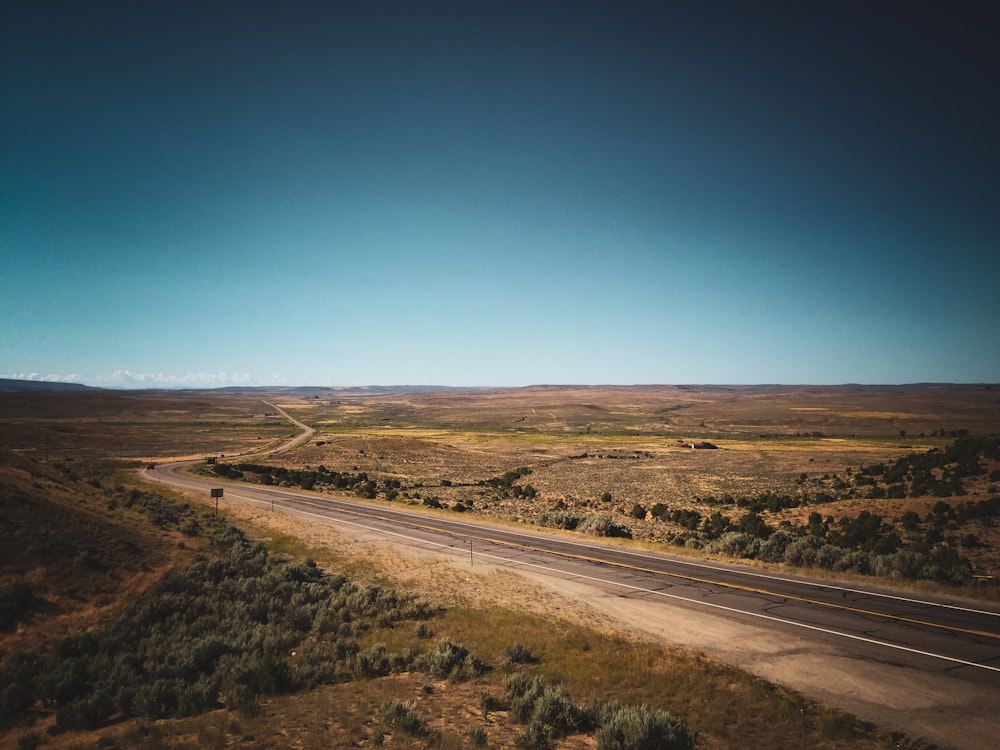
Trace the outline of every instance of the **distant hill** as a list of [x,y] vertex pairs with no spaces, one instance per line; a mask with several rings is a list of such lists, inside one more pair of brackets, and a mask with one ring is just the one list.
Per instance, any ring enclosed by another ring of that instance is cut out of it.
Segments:
[[68,391],[96,391],[101,389],[77,383],[68,383],[58,382],[5,379],[0,378],[0,392],[45,392]]
[[231,386],[212,389],[219,392],[259,394],[276,393],[292,394],[300,396],[319,396],[330,397],[340,395],[360,395],[383,396],[422,393],[439,393],[497,390],[493,388],[452,386],[418,385],[375,386]]

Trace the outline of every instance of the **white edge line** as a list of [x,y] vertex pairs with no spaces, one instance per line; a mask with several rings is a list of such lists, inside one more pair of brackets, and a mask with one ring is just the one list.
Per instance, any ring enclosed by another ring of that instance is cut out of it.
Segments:
[[[972,667],[996,672],[1000,672],[1000,667],[991,666],[881,641],[863,636],[840,632],[818,626],[783,619],[770,615],[744,611],[718,604],[691,599],[663,592],[558,569],[534,563],[529,563],[481,552],[479,556],[513,565],[529,567],[604,584],[678,600],[686,603],[705,606],[738,614],[781,623],[841,637]],[[299,515],[316,518],[329,523],[341,523],[388,536],[393,536],[427,545],[450,549],[458,549],[450,545],[426,540],[341,519],[333,519],[313,512],[300,510],[285,506],[285,510]],[[232,495],[251,502],[266,503],[266,501],[239,495]]]
[[[781,576],[703,563],[672,557],[666,557],[620,548],[614,548],[614,552],[643,559],[674,563],[694,567],[781,582],[883,598],[909,603],[955,610],[976,614],[1000,617],[1000,612],[981,610],[939,602],[935,602],[868,590],[850,588],[830,583]],[[560,538],[555,539],[560,543],[590,550],[602,550],[606,548],[572,540]],[[485,527],[463,521],[447,519],[448,523],[472,529],[481,530]],[[531,534],[515,530],[504,529],[503,533],[514,535],[529,539],[538,538]]]
[[[691,561],[679,558],[658,556],[641,552],[637,552],[623,548],[614,548],[615,552],[637,558],[672,563],[709,570],[726,572],[732,574],[807,586],[819,589],[826,589],[926,606],[996,617],[1000,617],[1000,612],[976,609],[962,606],[907,597],[868,590],[851,588],[829,583],[779,576],[734,568]],[[304,499],[326,499],[344,502],[352,502],[343,498],[314,498],[291,491],[274,488],[261,488],[266,492],[274,492]],[[605,548],[573,540],[558,538],[559,543],[590,550],[601,550]],[[480,531],[491,527],[452,519],[444,519],[450,524]],[[504,528],[503,533],[530,539],[537,539],[536,535]],[[392,513],[405,513],[405,511],[393,509],[385,509]]]

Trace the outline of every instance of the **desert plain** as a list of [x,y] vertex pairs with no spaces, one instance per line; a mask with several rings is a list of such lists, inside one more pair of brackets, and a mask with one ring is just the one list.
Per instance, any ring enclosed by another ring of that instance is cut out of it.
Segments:
[[[996,601],[1000,538],[991,516],[954,513],[956,507],[986,503],[998,495],[1000,463],[988,460],[962,482],[960,494],[869,497],[868,485],[853,483],[871,467],[947,449],[957,441],[1000,435],[1000,386],[927,384],[904,386],[544,386],[508,389],[390,388],[293,388],[204,391],[0,390],[0,450],[59,470],[104,462],[135,467],[192,459],[197,472],[212,475],[218,466],[268,466],[268,483],[294,472],[365,477],[368,495],[349,490],[360,502],[403,503],[431,513],[462,513],[492,521],[544,527],[559,518],[601,516],[645,548],[695,555],[720,556],[701,533],[713,512],[737,522],[755,497],[803,498],[803,502],[761,509],[759,515],[773,528],[803,528],[817,509],[830,525],[868,513],[882,518],[881,532],[910,543],[929,531],[932,517],[940,540],[968,561],[973,575],[959,587],[933,580],[883,580],[883,584]],[[737,662],[729,634],[703,632],[695,622],[675,623],[673,634],[644,625],[642,608],[619,600],[581,602],[569,582],[561,593],[550,583],[483,567],[473,576],[441,567],[409,551],[387,549],[378,539],[228,504],[225,512],[274,545],[338,550],[333,556],[365,574],[462,609],[499,606],[556,622],[553,633],[567,632],[567,622],[586,622],[608,637],[632,639],[630,650],[650,638],[699,651],[698,637],[716,641],[702,650],[731,663]],[[801,659],[782,673],[765,648],[743,666],[780,685],[816,687]],[[832,693],[806,689],[806,694],[848,711],[865,706],[863,700],[839,702]],[[291,721],[292,710],[278,700],[269,707],[271,720]],[[753,741],[780,748],[782,740],[759,726]],[[898,706],[907,718],[935,715],[925,705]],[[884,707],[862,718],[898,729]],[[708,732],[698,747],[729,747],[730,741]],[[132,585],[146,587],[157,573],[146,563]],[[475,697],[452,685],[456,702],[475,703]],[[581,738],[569,738],[557,747],[592,747]],[[319,484],[309,490],[344,495],[345,490]],[[87,619],[62,618],[63,628],[80,627]],[[850,684],[826,684],[827,690],[852,692]],[[248,470],[243,480],[260,482],[264,474]],[[16,643],[31,643],[30,633],[15,633]],[[786,563],[751,562],[789,571]],[[809,574],[858,576],[811,569]]]

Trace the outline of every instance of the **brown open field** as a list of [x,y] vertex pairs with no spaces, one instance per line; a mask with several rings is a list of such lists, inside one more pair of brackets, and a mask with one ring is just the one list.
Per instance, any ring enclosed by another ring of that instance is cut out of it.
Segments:
[[[639,539],[660,543],[683,543],[684,527],[668,519],[634,517],[635,506],[692,509],[705,517],[718,510],[735,522],[743,511],[734,505],[719,507],[712,498],[756,496],[767,492],[809,496],[830,491],[831,483],[866,466],[953,444],[956,435],[984,436],[1000,434],[1000,388],[987,385],[916,385],[908,386],[669,386],[597,387],[547,386],[512,389],[467,389],[315,388],[238,391],[0,393],[0,443],[27,455],[54,460],[99,456],[154,460],[172,457],[248,454],[272,449],[295,431],[277,412],[279,408],[318,431],[309,442],[281,455],[257,460],[290,468],[325,467],[332,471],[365,473],[376,482],[397,481],[399,500],[462,506],[491,517],[545,524],[553,513],[606,514]],[[802,524],[817,506],[825,517],[856,516],[864,510],[881,515],[906,538],[898,520],[909,509],[924,518],[938,498],[928,496],[873,500],[857,496],[764,514],[769,524]],[[994,576],[1000,572],[1000,531],[987,518],[947,529],[955,545],[969,533],[979,542],[961,552],[972,561],[977,575]],[[966,483],[967,495],[946,502],[978,502],[998,492],[988,467],[984,475]],[[520,467],[531,471],[515,481],[534,490],[532,497],[499,491],[488,482]],[[707,441],[719,450],[694,450],[688,446]]]
[[[368,475],[384,500],[386,487],[395,488],[394,501],[425,505],[430,498],[443,509],[540,524],[557,512],[608,515],[642,543],[676,545],[691,529],[674,520],[633,515],[636,504],[740,517],[746,508],[717,502],[722,496],[752,497],[766,492],[817,495],[866,466],[953,445],[956,435],[984,436],[1000,434],[1000,389],[983,386],[918,386],[899,388],[709,388],[652,386],[407,392],[377,389],[305,389],[245,392],[146,392],[0,393],[0,443],[7,456],[6,501],[23,496],[24,520],[7,513],[12,540],[2,583],[26,579],[53,608],[53,617],[12,634],[0,650],[41,643],[99,621],[192,551],[171,533],[111,528],[117,513],[106,500],[108,478],[92,479],[85,468],[119,456],[139,462],[226,454],[225,464],[251,463]],[[343,557],[357,545],[315,540],[307,524],[282,519],[280,528],[255,529],[277,549],[294,534],[325,564],[347,566],[447,600],[448,611],[433,627],[472,644],[493,663],[500,663],[509,643],[529,641],[548,668],[583,695],[597,654],[612,654],[602,674],[615,674],[618,655],[647,647],[612,629],[599,633],[568,604],[552,625],[552,596],[502,588],[456,572],[452,587],[439,567],[430,582],[413,571],[428,567],[362,543],[356,558]],[[686,676],[679,703],[668,705],[702,731],[701,747],[762,747],[805,746],[910,746],[904,738],[879,736],[833,713],[697,656],[649,651],[666,665],[637,687],[616,674],[631,701],[662,702],[665,684]],[[329,746],[368,735],[378,706],[386,697],[416,695],[424,715],[459,717],[442,728],[456,738],[481,719],[474,706],[484,683],[459,687],[443,682],[428,690],[418,676],[317,690],[311,697],[272,698],[257,719],[219,712],[170,724],[122,724],[119,746],[130,746],[152,732],[184,733],[184,741],[163,737],[162,746],[218,746],[239,741],[249,748],[310,736],[302,747]],[[760,513],[769,524],[803,525],[815,509],[832,518],[878,512],[906,540],[915,534],[900,523],[907,510],[929,518],[940,496],[871,499],[857,496]],[[990,517],[943,525],[943,542],[961,550],[981,576],[997,575],[1000,537]],[[950,506],[995,498],[1000,462],[988,462],[982,474],[965,480],[964,496],[944,498]],[[307,443],[278,454],[266,455],[297,432],[282,412],[317,430]],[[495,605],[544,601],[549,620],[532,611],[494,610],[468,592],[475,590]],[[508,747],[513,729],[489,719],[491,741]],[[489,481],[521,468],[512,486],[533,488],[529,496]],[[979,580],[969,592],[995,597],[995,581]],[[586,641],[586,652],[557,658],[560,647]],[[92,746],[79,737],[62,736],[52,746]],[[406,633],[377,632],[371,638],[402,638]],[[63,567],[39,559],[61,559],[52,550],[63,550]],[[775,714],[788,715],[788,727],[775,724]],[[965,547],[960,540],[971,533],[978,545]],[[572,739],[559,747],[593,746]],[[483,632],[502,633],[495,644]],[[717,450],[688,447],[709,442]]]
[[149,460],[171,456],[189,457],[239,453],[271,445],[296,431],[286,421],[268,414],[275,411],[258,396],[206,391],[195,392],[86,390],[46,392],[0,392],[0,444],[36,458],[54,460],[93,458],[117,458]]
[[[608,514],[640,539],[663,543],[676,539],[684,529],[668,520],[632,517],[635,505],[694,509],[706,517],[720,508],[704,500],[723,496],[750,497],[769,492],[812,495],[830,491],[831,482],[863,467],[953,444],[956,435],[984,436],[1000,434],[1000,389],[989,386],[916,386],[892,387],[697,387],[693,386],[555,387],[457,392],[359,394],[351,392],[287,394],[273,402],[318,431],[310,443],[269,462],[297,468],[323,466],[331,470],[364,472],[379,481],[398,479],[403,499],[423,500],[430,496],[448,508],[460,502],[490,517],[540,523],[557,510]],[[870,500],[863,497],[848,497],[820,506],[824,517],[856,516],[865,509],[895,523],[909,509],[924,517],[939,497]],[[981,544],[963,550],[981,576],[1000,574],[1000,532],[989,521],[951,530],[955,539],[972,532]],[[532,472],[516,481],[537,491],[534,497],[505,497],[483,482],[524,466]],[[977,502],[998,492],[987,473],[967,483],[967,495],[947,502]],[[815,505],[765,514],[769,524],[803,524]],[[720,450],[693,450],[688,446],[707,441]],[[742,512],[731,506],[721,511],[735,521]]]
[[[743,747],[924,748],[927,744],[862,721],[703,655],[651,641],[588,605],[554,594],[525,576],[477,564],[476,572],[428,560],[419,553],[384,548],[378,541],[290,518],[278,519],[249,506],[227,505],[223,510],[255,539],[266,541],[273,555],[300,564],[306,556],[316,559],[330,577],[342,574],[375,592],[394,586],[432,604],[420,621],[376,622],[352,630],[360,648],[384,646],[394,655],[431,649],[440,637],[469,645],[489,668],[475,679],[447,679],[416,668],[375,677],[343,675],[292,694],[264,695],[258,712],[227,705],[187,716],[116,715],[94,727],[57,726],[69,699],[29,704],[13,718],[0,715],[0,748],[40,747],[58,749],[155,747],[164,748],[244,747],[249,748],[405,747],[410,748],[523,747],[524,726],[502,702],[488,710],[482,696],[503,696],[507,676],[521,670],[563,687],[582,705],[607,698],[669,710],[698,732],[701,750]],[[202,555],[214,556],[210,535],[182,531],[192,519],[208,529],[213,510],[205,500],[167,489],[133,505],[120,501],[149,487],[115,461],[36,461],[0,448],[1,525],[9,542],[0,555],[0,591],[23,581],[33,594],[24,611],[4,610],[15,617],[15,627],[0,625],[0,672],[16,660],[20,648],[44,655],[62,647],[64,663],[80,664],[63,639],[84,636],[80,643],[92,644],[108,637],[104,631],[135,603],[142,604],[147,628],[156,611],[176,625],[199,616],[197,607],[177,619],[172,607],[157,608],[158,582],[181,580]],[[386,701],[410,705],[433,732],[426,738],[387,728],[380,717]],[[232,592],[237,576],[211,588],[217,612],[225,612],[233,599],[236,611],[249,605]],[[579,732],[535,746],[580,750],[597,746],[593,733]],[[178,664],[190,641],[159,645],[161,661]],[[322,649],[331,636],[311,633],[300,653]],[[508,655],[513,644],[526,644],[530,658],[514,663]],[[179,509],[174,520],[154,522],[151,509]],[[296,652],[280,646],[282,663],[297,664]],[[176,583],[164,588],[172,606],[177,600]],[[489,737],[488,745],[475,740],[474,729]],[[285,614],[283,603],[271,603],[277,613]]]

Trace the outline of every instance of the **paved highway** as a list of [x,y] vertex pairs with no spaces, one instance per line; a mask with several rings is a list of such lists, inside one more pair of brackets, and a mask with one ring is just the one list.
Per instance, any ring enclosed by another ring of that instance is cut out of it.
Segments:
[[252,503],[383,534],[387,541],[431,548],[462,556],[474,565],[477,560],[575,580],[622,597],[641,598],[670,607],[682,607],[766,626],[772,630],[827,643],[862,658],[906,664],[919,669],[943,673],[995,689],[1000,683],[1000,610],[984,604],[896,593],[873,586],[846,585],[786,575],[768,574],[754,569],[639,551],[608,543],[590,542],[523,530],[294,491],[195,478],[182,473],[183,464],[168,464],[146,472],[148,477],[208,494],[209,487],[222,486],[229,501]]

